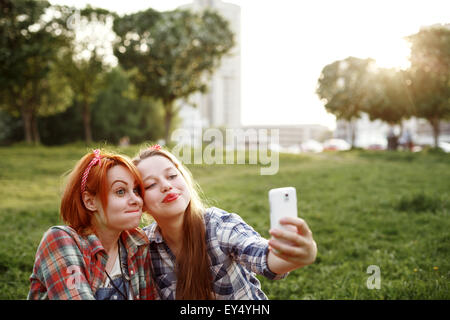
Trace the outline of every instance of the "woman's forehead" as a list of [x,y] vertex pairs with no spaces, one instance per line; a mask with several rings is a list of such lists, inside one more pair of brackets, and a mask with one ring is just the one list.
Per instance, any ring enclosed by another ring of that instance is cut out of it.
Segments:
[[136,181],[134,176],[129,169],[122,165],[115,165],[108,170],[107,175],[108,184],[111,186],[116,180],[119,180],[127,182],[132,182]]
[[163,156],[152,156],[150,157],[145,159],[141,161],[137,167],[143,176],[144,180],[147,176],[154,175],[155,175],[171,169],[175,169],[176,168],[172,161],[167,158]]

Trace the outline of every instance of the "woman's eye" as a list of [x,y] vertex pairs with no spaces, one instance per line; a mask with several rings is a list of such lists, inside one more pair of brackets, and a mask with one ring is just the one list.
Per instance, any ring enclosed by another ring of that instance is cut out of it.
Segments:
[[151,188],[155,186],[156,184],[157,183],[152,183],[154,184],[151,184],[147,186],[145,186],[145,188],[146,190]]
[[140,189],[137,187],[133,189],[133,192],[136,194],[140,194]]
[[172,179],[176,178],[177,176],[177,174],[173,174],[175,175],[170,175],[169,178]]
[[116,194],[120,196],[124,195],[125,194],[125,190],[124,189],[120,189],[116,191]]

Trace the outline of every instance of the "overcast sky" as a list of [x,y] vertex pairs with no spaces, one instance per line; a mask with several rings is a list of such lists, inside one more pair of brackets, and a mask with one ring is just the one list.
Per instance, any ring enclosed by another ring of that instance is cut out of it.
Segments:
[[[323,67],[332,62],[351,56],[363,58],[370,57],[375,58],[381,67],[407,66],[409,49],[403,37],[417,32],[423,26],[439,23],[450,23],[450,0],[312,0],[307,1],[291,0],[231,0],[224,1],[239,5],[241,9],[241,29],[242,83],[241,117],[243,125],[260,124],[292,124],[319,123],[334,129],[334,116],[327,114],[315,93],[318,78]],[[98,0],[49,0],[54,4],[65,4],[84,8],[86,3],[111,10],[120,14],[138,11],[150,7],[161,11],[174,9],[179,5],[192,2],[188,0],[134,0],[120,1]]]

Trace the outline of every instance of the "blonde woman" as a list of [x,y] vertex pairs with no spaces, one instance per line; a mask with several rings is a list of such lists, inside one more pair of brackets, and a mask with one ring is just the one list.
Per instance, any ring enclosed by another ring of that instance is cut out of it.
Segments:
[[276,229],[269,231],[274,238],[269,241],[263,238],[238,215],[216,208],[205,208],[200,200],[190,173],[172,154],[157,145],[141,151],[133,160],[142,176],[144,187],[144,209],[157,221],[144,229],[150,241],[151,271],[160,299],[245,299],[260,300],[267,299],[254,273],[260,274],[270,279],[280,279],[285,277],[289,271],[311,264],[315,260],[317,248],[308,225],[301,219],[287,219],[281,222],[295,227],[296,232]]

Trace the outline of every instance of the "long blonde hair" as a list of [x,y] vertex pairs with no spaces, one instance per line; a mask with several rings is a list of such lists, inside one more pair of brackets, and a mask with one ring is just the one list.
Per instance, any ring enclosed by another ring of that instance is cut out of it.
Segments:
[[142,161],[153,156],[162,156],[170,160],[182,175],[188,187],[190,194],[190,201],[185,212],[183,222],[183,230],[182,247],[177,257],[177,269],[176,267],[177,280],[176,299],[185,300],[208,300],[215,299],[212,283],[212,277],[210,269],[210,261],[208,255],[206,241],[206,233],[204,221],[205,206],[199,195],[201,191],[200,187],[194,181],[191,173],[176,157],[164,149],[147,148],[140,151],[138,155],[132,160],[136,166]]

